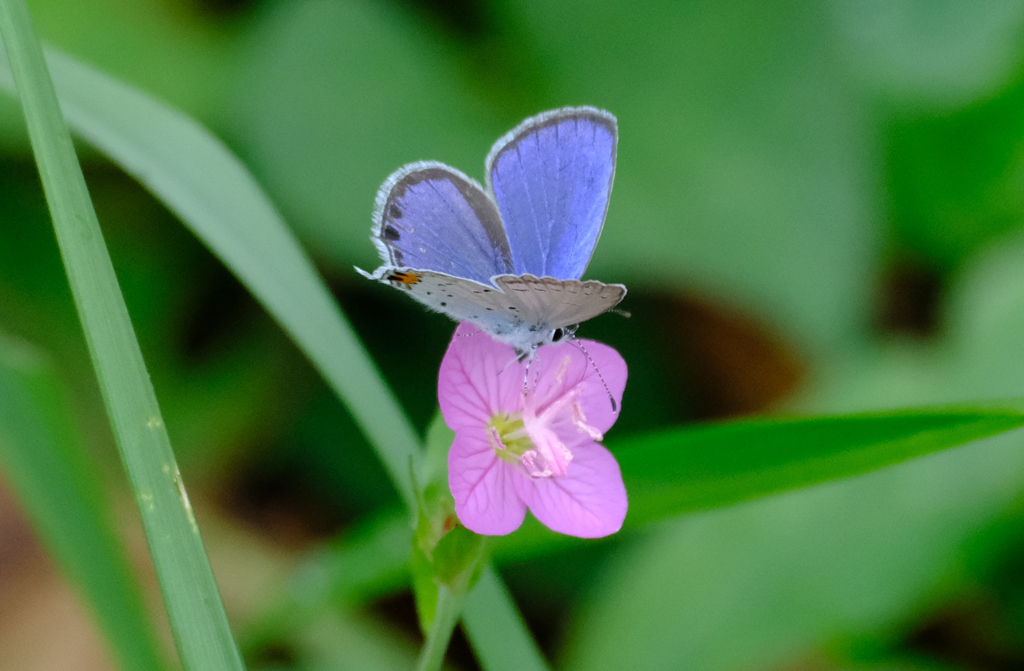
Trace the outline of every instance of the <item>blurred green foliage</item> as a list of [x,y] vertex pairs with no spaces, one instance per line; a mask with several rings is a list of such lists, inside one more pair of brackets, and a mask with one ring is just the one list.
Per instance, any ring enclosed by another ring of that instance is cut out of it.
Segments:
[[[452,329],[447,320],[356,276],[350,266],[377,263],[367,238],[374,193],[382,180],[404,162],[443,160],[478,178],[493,139],[529,114],[570,103],[604,106],[620,118],[620,159],[607,227],[587,276],[629,284],[628,319],[605,315],[580,330],[623,351],[631,372],[621,419],[608,440],[712,417],[782,410],[829,413],[1024,397],[1024,66],[1024,2],[747,0],[632,3],[523,0],[259,0],[33,0],[37,30],[56,46],[196,116],[238,152],[316,259],[356,329],[420,431],[435,413],[436,367]],[[1013,434],[852,479],[669,521],[622,538],[501,566],[546,653],[567,668],[705,669],[832,668],[1017,668],[1024,663],[1024,528],[1019,507],[1024,475],[1019,435]],[[87,178],[184,473],[242,526],[324,568],[317,540],[345,549],[346,534],[395,503],[395,492],[349,414],[238,282],[147,193],[84,145]],[[104,467],[115,469],[112,446],[16,106],[0,96],[0,327],[36,344],[55,360],[90,447]],[[344,610],[326,609],[305,628],[282,628],[249,650],[251,668],[323,668],[391,648],[389,627],[416,636],[410,603],[337,587]],[[399,668],[413,657],[397,646],[380,668]],[[374,617],[352,619],[350,607],[375,599]],[[474,663],[456,641],[454,662]]]

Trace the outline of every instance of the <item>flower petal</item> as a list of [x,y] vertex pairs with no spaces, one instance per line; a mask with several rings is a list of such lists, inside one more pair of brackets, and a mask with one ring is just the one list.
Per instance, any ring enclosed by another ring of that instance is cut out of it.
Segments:
[[587,423],[603,433],[610,429],[618,417],[627,376],[626,364],[617,351],[606,345],[594,341],[581,339],[540,347],[530,370],[530,381],[537,385],[536,393],[538,413],[543,412],[546,407],[579,386],[581,394],[579,401]]
[[513,481],[514,467],[499,459],[487,440],[485,431],[482,426],[476,431],[463,431],[457,434],[448,455],[449,473],[449,486],[456,502],[456,512],[461,523],[474,532],[485,535],[505,535],[519,528],[525,516],[526,507],[517,492]]
[[511,413],[521,411],[521,392],[524,379],[522,369],[515,361],[515,350],[510,346],[495,342],[488,335],[469,323],[464,322],[457,328],[440,367],[438,389],[438,399],[446,424],[455,431],[466,429],[481,430],[494,414],[502,411]]
[[531,478],[519,473],[515,473],[515,485],[519,495],[537,519],[556,532],[586,538],[602,537],[617,532],[621,527],[627,511],[628,502],[619,467],[615,459],[607,449],[595,442],[578,446],[566,476],[555,478]]

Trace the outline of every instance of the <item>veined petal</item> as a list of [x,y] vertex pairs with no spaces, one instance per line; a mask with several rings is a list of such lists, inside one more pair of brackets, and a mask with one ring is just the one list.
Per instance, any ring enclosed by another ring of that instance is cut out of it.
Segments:
[[456,512],[463,525],[474,532],[485,535],[505,535],[517,529],[524,521],[526,507],[516,490],[513,479],[515,467],[498,458],[493,447],[489,444],[486,431],[482,426],[476,431],[462,431],[457,434],[448,455],[449,473],[449,486],[456,503]]
[[592,442],[577,447],[565,477],[533,479],[517,473],[514,481],[517,492],[538,520],[556,532],[586,538],[602,537],[616,532],[621,528],[628,506],[627,496],[618,464],[609,451],[601,445]]
[[[585,370],[579,401],[587,424],[595,428],[603,434],[609,430],[618,418],[628,373],[626,363],[616,350],[604,344],[588,340],[579,340],[578,343],[584,347],[593,361]],[[614,410],[609,399],[609,393],[615,401]]]
[[537,413],[543,413],[546,408],[578,389],[578,401],[588,424],[603,434],[612,427],[618,416],[627,376],[626,364],[615,349],[594,341],[581,339],[543,347],[539,350],[530,370],[530,384],[536,384]]
[[438,397],[442,413],[448,426],[456,431],[484,426],[494,414],[501,412],[515,413],[521,410],[521,394],[525,377],[520,366],[515,361],[515,353],[512,347],[494,341],[487,335],[468,323],[462,323],[458,328],[441,363],[438,386]]

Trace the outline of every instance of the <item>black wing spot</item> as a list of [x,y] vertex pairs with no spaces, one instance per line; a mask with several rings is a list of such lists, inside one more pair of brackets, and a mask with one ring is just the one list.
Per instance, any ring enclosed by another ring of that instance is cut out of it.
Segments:
[[387,241],[396,241],[400,238],[400,234],[397,228],[393,226],[389,225],[385,225],[382,232],[382,238]]
[[402,211],[396,204],[392,203],[389,208],[388,213],[391,218],[396,219],[400,219],[403,215]]
[[489,307],[486,307],[488,308],[484,308],[488,311],[494,311],[494,309]]
[[442,307],[446,307],[447,305],[447,303],[445,302],[441,302],[440,305]]
[[428,296],[430,296],[432,293],[433,292],[427,291],[426,294]]

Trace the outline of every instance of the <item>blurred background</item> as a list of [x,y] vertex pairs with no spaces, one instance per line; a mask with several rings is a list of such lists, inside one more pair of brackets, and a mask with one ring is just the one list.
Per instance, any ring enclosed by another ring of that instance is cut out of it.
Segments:
[[[608,314],[585,324],[579,334],[617,347],[631,368],[621,419],[608,437],[753,414],[842,412],[1024,395],[1024,0],[690,0],[683,2],[507,0],[29,0],[38,31],[49,43],[173,105],[211,127],[252,170],[302,240],[417,427],[424,431],[436,411],[436,371],[454,325],[386,287],[367,282],[351,269],[378,265],[368,237],[375,190],[402,163],[442,160],[482,180],[483,160],[493,141],[528,115],[564,105],[595,105],[618,115],[620,132],[617,177],[604,234],[586,277],[628,284],[627,318]],[[848,480],[657,524],[604,542],[574,543],[556,554],[498,565],[546,654],[559,669],[822,670],[836,669],[1007,670],[1024,668],[1024,455],[1019,432]],[[304,566],[347,534],[398,508],[397,494],[348,414],[301,354],[226,269],[144,189],[84,143],[79,154],[234,626],[251,669],[371,669],[409,666],[420,643],[411,594],[399,581],[354,605],[327,608],[299,626],[266,626]],[[32,346],[55,364],[72,423],[99,465],[154,614],[160,600],[73,305],[17,103],[0,95],[0,333]],[[13,494],[4,489],[0,462],[0,670],[111,670],[112,661],[82,602],[50,561]],[[459,633],[448,656],[454,669],[478,669]]]

